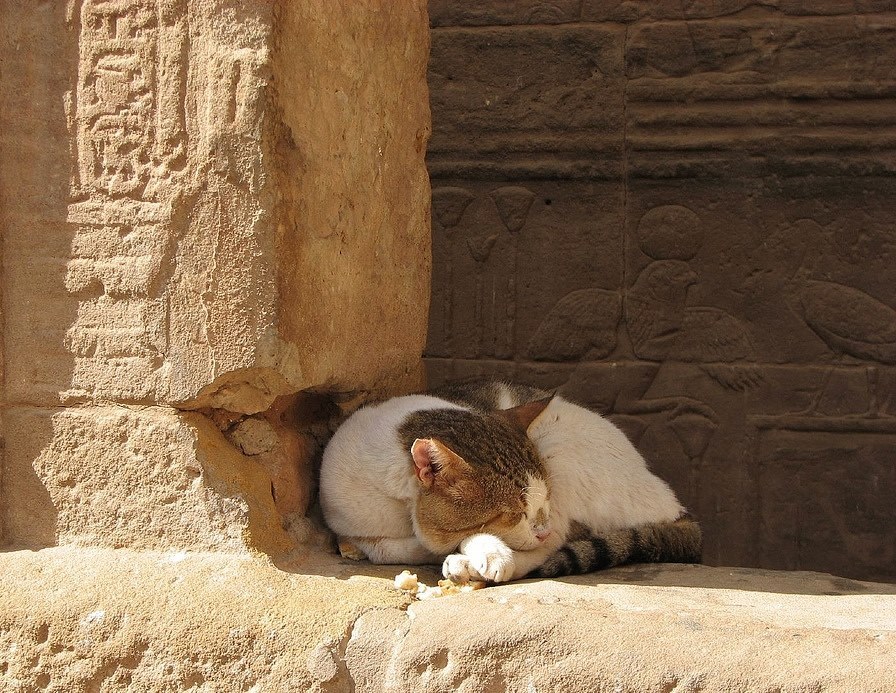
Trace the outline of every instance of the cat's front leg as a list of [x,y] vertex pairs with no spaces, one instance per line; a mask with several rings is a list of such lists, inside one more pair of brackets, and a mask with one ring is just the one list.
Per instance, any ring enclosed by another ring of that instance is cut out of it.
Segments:
[[459,547],[460,553],[448,555],[443,562],[443,576],[459,583],[474,580],[481,580],[495,582],[502,582],[512,579],[514,572],[514,552],[499,538],[490,534],[477,534],[463,540]]

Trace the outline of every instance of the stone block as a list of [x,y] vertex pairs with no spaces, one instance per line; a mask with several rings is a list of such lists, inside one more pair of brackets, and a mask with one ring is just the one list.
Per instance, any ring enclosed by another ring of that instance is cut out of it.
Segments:
[[[891,55],[895,33],[889,25],[868,20],[860,33],[855,33],[852,16],[807,21],[796,19],[773,20],[729,19],[717,21],[671,22],[644,23],[633,29],[627,53],[626,75],[631,79],[676,77],[685,79],[676,85],[679,90],[689,85],[704,84],[707,94],[728,89],[732,95],[749,93],[751,84],[758,94],[771,95],[767,90],[771,88],[803,90],[807,96],[815,89],[841,85],[850,93],[861,94],[863,87],[886,78],[886,66],[869,58],[873,55]],[[748,70],[753,76],[743,91],[739,87],[738,71]],[[822,54],[818,49],[823,45],[826,49]],[[785,75],[792,81],[781,79]]]
[[419,385],[430,273],[429,184],[423,160],[430,127],[426,80],[428,30],[424,4],[372,2],[350,8],[331,3],[242,3],[225,0],[84,0],[68,3],[8,2],[0,6],[0,220],[3,234],[4,406],[7,445],[0,498],[9,541],[31,545],[66,542],[159,547],[170,544],[232,551],[246,539],[252,547],[283,553],[287,546],[282,524],[300,526],[313,498],[313,456],[319,447],[317,414],[301,405],[304,397],[324,398],[328,417],[336,411],[333,399],[357,401]]
[[257,462],[235,450],[206,418],[194,413],[184,414],[162,407],[133,410],[123,407],[52,409],[16,407],[6,411],[6,446],[5,493],[13,500],[6,509],[7,538],[12,544],[34,546],[61,544],[146,548],[177,546],[193,550],[243,551],[245,546],[280,554],[292,546],[272,501],[270,477]]
[[454,28],[437,29],[433,33],[429,80],[433,112],[438,113],[428,154],[429,172],[435,177],[458,175],[504,179],[524,171],[543,177],[615,177],[621,170],[623,75],[619,59],[625,31],[613,27],[579,26],[572,28],[519,27],[478,29]]
[[557,24],[578,21],[581,3],[577,0],[555,0],[549,4],[539,0],[495,0],[485,3],[467,3],[460,0],[430,0],[429,5],[430,22],[433,27],[448,26],[507,25],[546,24]]
[[783,15],[802,16],[851,15],[871,14],[889,11],[892,7],[887,0],[861,0],[857,2],[846,0],[701,0],[685,3],[671,0],[584,0],[581,7],[581,17],[583,21],[595,22],[610,21],[626,22],[668,20],[724,19],[733,16],[745,16],[775,19]]
[[[252,413],[268,407],[275,397],[329,382],[338,389],[371,389],[373,381],[394,382],[416,370],[414,348],[421,344],[426,305],[419,299],[428,283],[427,178],[421,162],[429,128],[425,81],[426,43],[411,37],[426,34],[423,9],[410,6],[355,15],[335,7],[294,4],[275,20],[267,4],[231,8],[224,24],[216,11],[233,3],[147,2],[100,3],[86,0],[67,14],[64,8],[37,14],[18,2],[4,11],[15,32],[6,42],[8,53],[27,46],[28,60],[50,63],[70,80],[22,83],[14,69],[3,80],[13,102],[4,111],[5,147],[17,162],[24,147],[45,146],[23,176],[3,175],[9,200],[6,266],[32,280],[15,282],[14,294],[31,290],[41,308],[10,317],[10,393],[13,400],[43,404],[103,400],[219,405]],[[370,355],[348,368],[345,328],[370,347]],[[373,287],[385,300],[378,320],[364,320]],[[25,365],[37,341],[54,356],[31,368]],[[59,103],[58,107],[31,114],[22,100]],[[352,36],[356,51],[334,50],[339,33]],[[350,78],[363,65],[378,72],[362,82]],[[38,326],[24,313],[54,316]],[[343,323],[334,324],[332,306],[338,303]],[[53,55],[37,43],[58,45]]]
[[771,0],[700,0],[684,3],[674,0],[585,0],[581,2],[568,0],[553,0],[547,3],[540,0],[492,0],[480,3],[466,3],[461,0],[429,0],[430,21],[433,27],[454,26],[506,26],[562,24],[576,22],[604,22],[623,23],[724,18],[743,16],[773,19],[781,16],[808,17],[823,16],[877,14],[893,10],[888,0]]
[[[688,690],[887,691],[893,679],[895,587],[819,574],[677,565],[630,566],[560,581],[526,581],[413,604],[392,586],[393,568],[347,564],[333,557],[302,564],[300,573],[279,569],[264,561],[212,553],[115,551],[62,547],[33,552],[0,553],[4,587],[0,594],[0,687],[11,690],[180,690],[184,689],[425,691],[468,690],[610,690],[633,691]],[[422,568],[419,574],[430,584],[437,574]]]
[[820,175],[892,173],[892,163],[886,153],[892,145],[894,118],[890,103],[894,95],[889,67],[896,58],[896,36],[891,23],[848,15],[811,19],[725,19],[637,24],[630,33],[626,51],[626,91],[627,141],[631,149],[630,170],[633,175],[683,177],[697,175],[730,177],[751,172],[792,177],[815,173]]
[[[759,438],[757,455],[760,514],[758,541],[763,566],[781,569],[811,569],[813,565],[823,565],[841,576],[863,575],[886,581],[896,581],[896,546],[892,540],[896,529],[896,520],[891,501],[896,491],[896,470],[892,462],[896,454],[896,435],[892,433],[855,431],[846,436],[823,430],[787,430],[787,420],[777,422],[780,427],[763,430]],[[797,421],[789,426],[799,428]]]

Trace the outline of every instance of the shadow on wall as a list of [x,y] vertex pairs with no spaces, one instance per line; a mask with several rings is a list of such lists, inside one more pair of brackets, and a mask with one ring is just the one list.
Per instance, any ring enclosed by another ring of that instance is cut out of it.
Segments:
[[[885,489],[896,485],[889,459],[896,444],[896,418],[888,330],[896,330],[896,311],[866,292],[844,284],[811,279],[838,258],[819,224],[802,220],[750,241],[713,240],[724,245],[727,269],[722,275],[714,265],[721,249],[701,257],[707,225],[694,212],[679,205],[650,205],[633,226],[638,270],[624,289],[586,288],[591,272],[543,272],[537,268],[597,258],[609,242],[597,242],[603,228],[578,216],[579,201],[551,192],[552,205],[532,205],[539,198],[530,190],[514,232],[505,227],[499,201],[509,188],[483,184],[480,196],[456,186],[434,189],[434,228],[437,264],[428,363],[431,385],[468,376],[506,377],[556,389],[611,416],[704,523],[708,563],[820,570],[869,579],[894,580],[891,536],[896,520]],[[493,229],[491,248],[499,248],[502,235],[518,234],[513,246],[530,264],[523,274],[504,255],[479,257],[471,240],[486,236]],[[576,223],[583,225],[574,255],[552,258],[556,235]],[[486,297],[498,294],[511,309],[489,314],[481,307]],[[554,304],[542,296],[564,291]],[[516,198],[523,199],[523,186],[512,186]],[[506,335],[500,350],[495,335]]]
[[[867,579],[896,580],[896,505],[896,304],[892,225],[896,187],[881,134],[894,124],[889,101],[886,116],[871,115],[867,94],[880,92],[896,62],[890,29],[867,20],[873,8],[846,6],[822,17],[800,2],[727,16],[718,6],[593,3],[563,6],[549,20],[530,6],[485,2],[473,12],[459,4],[432,1],[433,47],[430,68],[434,131],[427,162],[433,179],[434,274],[427,361],[430,386],[465,377],[505,377],[564,392],[615,419],[703,524],[708,563],[826,571]],[[835,37],[850,35],[849,56]]]

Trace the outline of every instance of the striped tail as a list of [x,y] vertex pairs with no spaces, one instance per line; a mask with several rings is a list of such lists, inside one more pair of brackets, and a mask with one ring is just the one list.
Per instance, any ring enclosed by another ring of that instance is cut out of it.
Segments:
[[544,563],[530,573],[527,577],[555,577],[586,573],[628,563],[699,563],[701,559],[702,537],[699,525],[690,515],[686,514],[671,522],[650,523],[631,528],[616,529],[596,534],[580,523],[573,523],[566,544],[546,559]]

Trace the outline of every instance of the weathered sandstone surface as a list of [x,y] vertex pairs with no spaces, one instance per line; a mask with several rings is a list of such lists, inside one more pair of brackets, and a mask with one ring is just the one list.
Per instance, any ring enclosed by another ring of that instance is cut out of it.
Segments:
[[4,461],[0,494],[1,540],[20,547],[68,544],[235,551],[246,545],[278,555],[309,538],[304,518],[313,499],[313,460],[340,404],[419,385],[430,277],[429,186],[423,158],[430,127],[425,71],[429,45],[424,3],[232,2],[228,0],[92,0],[46,3],[19,0],[0,4],[0,224],[2,239]]
[[377,568],[325,556],[278,568],[259,558],[221,554],[58,548],[0,554],[4,582],[0,597],[0,687],[5,691],[354,691],[626,691],[635,692],[758,691],[819,692],[838,691],[890,692],[896,676],[896,587],[817,574],[689,566],[635,566],[559,581],[524,582],[413,604],[391,585],[396,568]]

